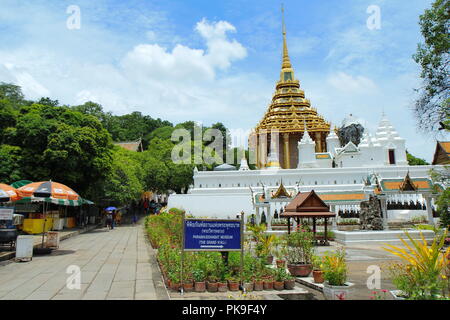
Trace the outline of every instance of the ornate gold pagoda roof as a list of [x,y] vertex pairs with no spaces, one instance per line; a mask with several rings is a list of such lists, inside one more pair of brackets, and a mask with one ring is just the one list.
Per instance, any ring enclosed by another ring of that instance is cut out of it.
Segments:
[[281,183],[278,189],[274,195],[273,194],[272,199],[286,198],[290,198],[292,197],[290,193],[287,191],[282,182]]
[[306,122],[308,132],[330,132],[331,124],[325,120],[322,116],[318,114],[317,110],[311,106],[310,100],[306,99],[304,91],[300,87],[300,82],[294,76],[294,71],[289,57],[286,36],[286,30],[283,17],[283,49],[282,66],[280,78],[276,85],[276,90],[274,94],[270,105],[263,118],[256,127],[256,133],[266,130],[277,130],[281,133],[293,133],[297,132],[304,133],[304,122]]

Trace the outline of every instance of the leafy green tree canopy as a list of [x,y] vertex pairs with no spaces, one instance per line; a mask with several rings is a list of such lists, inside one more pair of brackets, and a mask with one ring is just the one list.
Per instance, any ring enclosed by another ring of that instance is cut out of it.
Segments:
[[412,57],[420,65],[422,70],[421,74],[424,84],[418,91],[420,95],[416,102],[414,110],[419,123],[419,127],[427,131],[432,131],[437,130],[440,126],[450,131],[450,79],[449,75],[450,51],[450,0],[435,0],[431,8],[426,10],[424,14],[420,16],[420,22],[421,32],[424,38],[424,43],[419,43],[416,54]]

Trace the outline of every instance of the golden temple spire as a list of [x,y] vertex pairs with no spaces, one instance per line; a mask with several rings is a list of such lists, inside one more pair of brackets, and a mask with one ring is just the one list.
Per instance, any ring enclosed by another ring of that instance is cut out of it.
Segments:
[[287,45],[286,34],[286,29],[284,15],[284,9],[283,4],[281,8],[282,12],[282,23],[283,45],[283,49],[282,68],[280,77],[280,81],[285,82],[290,82],[294,80],[294,73],[291,62],[289,56]]
[[292,67],[290,60],[287,46],[286,33],[286,29],[284,15],[284,7],[283,4],[281,9],[282,11],[282,23],[283,43],[283,59],[282,68],[285,69],[291,69]]

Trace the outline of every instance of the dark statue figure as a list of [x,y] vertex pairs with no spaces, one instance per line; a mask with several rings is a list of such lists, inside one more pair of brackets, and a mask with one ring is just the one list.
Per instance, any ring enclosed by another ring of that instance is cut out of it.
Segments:
[[357,146],[359,145],[362,139],[364,131],[364,127],[360,124],[353,123],[345,127],[342,127],[338,129],[338,135],[340,142],[343,147],[345,146],[351,141]]
[[384,226],[383,221],[381,205],[380,200],[375,196],[370,196],[369,201],[361,202],[360,207],[361,208],[360,215],[360,230],[384,230]]

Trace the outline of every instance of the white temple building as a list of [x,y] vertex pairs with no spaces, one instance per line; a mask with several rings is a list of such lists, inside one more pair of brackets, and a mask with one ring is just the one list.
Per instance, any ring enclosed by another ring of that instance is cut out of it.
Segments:
[[[384,113],[375,133],[369,133],[365,127],[363,136],[358,146],[351,141],[343,146],[336,131],[311,105],[295,76],[288,54],[285,29],[283,27],[283,62],[280,77],[271,103],[263,119],[249,137],[249,151],[256,153],[256,170],[251,170],[245,158],[241,159],[239,168],[226,164],[216,167],[214,171],[202,171],[194,170],[194,182],[187,194],[171,194],[167,206],[183,209],[189,214],[200,217],[234,218],[243,211],[247,216],[254,215],[258,221],[264,215],[270,230],[272,221],[299,192],[315,191],[333,212],[340,213],[341,218],[348,212],[358,212],[360,203],[375,194],[381,200],[386,226],[388,221],[406,221],[415,216],[425,216],[433,223],[433,199],[437,196],[434,185],[430,177],[430,170],[444,170],[444,166],[409,166],[407,161],[406,142],[395,129]],[[354,120],[351,116],[344,120],[350,125]]]

